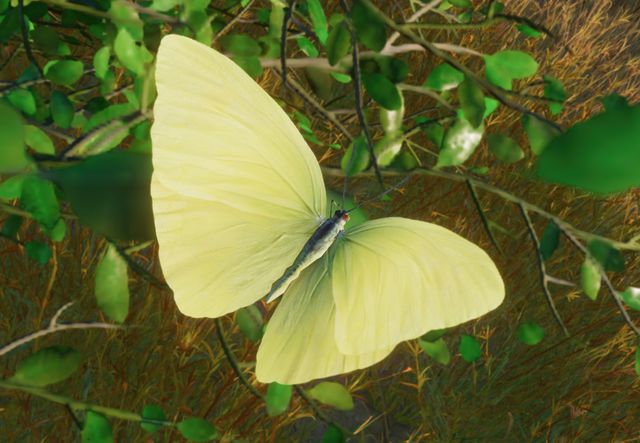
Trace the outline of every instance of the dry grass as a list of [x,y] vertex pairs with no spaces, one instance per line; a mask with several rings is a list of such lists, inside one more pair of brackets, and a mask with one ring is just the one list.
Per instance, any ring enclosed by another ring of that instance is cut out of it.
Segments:
[[[458,332],[472,333],[484,340],[484,362],[471,365],[455,356],[448,367],[435,365],[412,343],[399,345],[390,358],[372,368],[342,377],[358,399],[355,411],[331,415],[353,429],[371,416],[374,422],[363,431],[361,441],[560,441],[639,441],[637,394],[640,382],[633,369],[634,340],[606,293],[593,303],[573,289],[553,287],[556,303],[572,336],[564,338],[552,319],[541,293],[533,250],[517,209],[490,195],[480,195],[489,217],[505,229],[498,239],[505,253],[500,256],[488,241],[464,186],[434,179],[415,178],[403,196],[369,211],[376,216],[394,214],[432,221],[448,227],[486,248],[496,261],[507,283],[507,300],[497,311],[448,335],[450,349],[456,349]],[[177,312],[170,294],[132,274],[130,282],[132,301],[128,325],[135,325],[123,331],[68,332],[41,340],[36,345],[69,344],[82,350],[87,358],[79,374],[51,390],[113,407],[139,411],[145,403],[158,403],[174,419],[186,414],[209,418],[231,438],[247,441],[312,441],[321,435],[323,424],[313,421],[308,406],[295,396],[289,414],[269,419],[261,403],[238,382],[225,359],[216,338],[213,320],[186,319]],[[570,92],[570,105],[561,120],[565,125],[599,110],[596,97],[615,91],[635,102],[640,101],[640,15],[632,15],[612,0],[580,1],[553,0],[545,1],[506,1],[508,11],[546,24],[572,51],[551,40],[525,40],[505,24],[485,33],[476,32],[465,35],[460,43],[488,53],[503,47],[523,47],[536,54],[544,71],[562,79]],[[36,266],[15,243],[0,242],[0,342],[6,342],[41,327],[59,306],[72,299],[78,302],[64,315],[69,319],[90,319],[96,315],[92,281],[102,243],[75,223],[70,223],[67,238],[56,247],[54,259],[45,267]],[[640,222],[639,191],[606,199],[596,199],[583,194],[536,183],[527,171],[531,156],[516,166],[496,168],[490,177],[502,187],[550,210],[581,228],[617,238],[628,238]],[[65,408],[25,395],[0,396],[0,427],[3,441],[30,442],[72,441],[79,434]],[[577,282],[581,259],[565,242],[549,264],[550,274]],[[169,430],[150,439],[131,423],[114,421],[118,441],[179,441],[177,433]],[[548,333],[540,345],[530,348],[515,340],[515,329],[524,319],[538,322]],[[240,361],[253,362],[256,348],[243,340],[229,318],[224,320],[226,332]],[[628,256],[626,276],[613,280],[617,287],[637,283],[640,259]],[[493,116],[489,131],[512,130],[515,114],[504,109]],[[159,276],[160,272],[153,247],[137,254],[135,258]],[[1,376],[10,375],[17,361],[31,350],[23,349],[0,362]],[[484,149],[471,160],[474,165],[494,165]],[[410,58],[428,73],[431,65],[419,53]],[[432,105],[419,96],[407,102],[411,109]],[[432,33],[436,41],[456,41],[454,33]],[[35,226],[25,226],[20,234],[25,240],[35,236]],[[355,189],[367,189],[368,183],[360,182]],[[541,230],[544,220],[533,219]]]

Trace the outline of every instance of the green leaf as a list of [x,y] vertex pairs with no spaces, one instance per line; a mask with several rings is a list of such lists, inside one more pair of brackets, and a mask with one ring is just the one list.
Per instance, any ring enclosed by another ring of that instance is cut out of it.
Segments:
[[[566,100],[567,96],[566,92],[562,83],[557,79],[551,76],[545,75],[543,78],[545,82],[544,93],[544,97],[554,101],[562,102]],[[562,103],[550,103],[549,106],[552,115],[557,115],[562,111],[563,107]]]
[[31,214],[34,219],[42,226],[49,229],[53,228],[60,216],[60,207],[52,183],[37,176],[30,175],[24,178],[20,200],[21,207]]
[[482,89],[478,86],[474,80],[465,76],[464,81],[459,86],[457,91],[460,103],[465,117],[474,128],[479,127],[483,121],[486,108],[484,96]]
[[535,38],[536,38],[543,34],[539,31],[525,24],[520,24],[515,27],[522,33],[522,34],[528,37]]
[[540,251],[544,261],[549,260],[559,245],[560,235],[561,232],[557,225],[551,220],[547,225],[544,230],[540,240]]
[[374,51],[379,52],[383,49],[387,39],[385,26],[378,16],[374,13],[360,0],[355,0],[352,6],[351,13],[352,20],[358,40],[364,44],[368,48]]
[[54,227],[45,231],[49,237],[52,241],[59,242],[63,240],[66,234],[66,224],[62,218],[59,218]]
[[321,443],[345,443],[346,440],[342,432],[338,427],[333,424],[329,424],[322,438]]
[[424,84],[425,87],[438,91],[444,91],[456,88],[460,84],[464,81],[465,77],[463,73],[446,63],[443,63],[438,65],[431,71]]
[[317,57],[319,54],[318,50],[311,41],[307,38],[302,36],[297,38],[296,41],[299,47],[308,57],[313,58]]
[[130,115],[136,111],[136,107],[130,103],[122,103],[120,104],[111,105],[95,113],[85,124],[83,128],[83,132],[86,133],[103,125],[114,120]]
[[370,96],[383,107],[390,110],[397,110],[401,108],[402,104],[402,100],[398,88],[382,74],[374,73],[370,73],[368,74],[362,73],[362,79],[365,89]]
[[9,200],[20,198],[22,191],[24,181],[27,175],[15,175],[5,180],[0,183],[0,199]]
[[66,86],[71,86],[77,82],[83,75],[83,66],[82,62],[73,60],[52,60],[45,65],[44,70],[45,77],[55,84]]
[[306,392],[314,399],[322,403],[344,411],[353,409],[354,405],[351,395],[347,389],[341,384],[334,382],[321,382]]
[[81,437],[82,443],[112,443],[114,440],[111,425],[106,417],[99,413],[89,410],[86,415],[86,419],[82,430]]
[[640,163],[640,150],[637,145],[640,138],[640,104],[633,107],[612,109],[575,125],[552,141],[540,156],[537,165],[538,176],[543,180],[579,188],[598,194],[606,194],[624,191],[631,187],[640,187],[640,173],[638,167]]
[[109,318],[119,323],[123,323],[128,314],[130,297],[128,285],[127,264],[125,260],[121,257],[114,245],[109,244],[104,255],[96,269],[95,282],[95,294],[98,306]]
[[625,291],[621,292],[620,295],[626,305],[632,309],[640,312],[640,288],[634,287],[628,287]]
[[536,155],[541,155],[549,143],[561,133],[557,129],[545,122],[535,117],[528,115],[522,115],[522,124],[527,135],[531,150]]
[[27,89],[20,88],[12,90],[7,96],[7,99],[13,106],[21,111],[27,115],[31,115],[35,114],[36,110],[36,102],[33,93]]
[[[109,67],[109,63],[111,52],[110,46],[104,46],[97,51],[94,55],[93,60],[93,65],[95,70],[95,74],[98,79],[104,80],[108,71]],[[121,37],[121,38],[127,39],[126,35],[125,37]],[[123,44],[122,40],[120,43]]]
[[602,278],[598,264],[588,257],[586,257],[580,269],[580,276],[581,286],[584,292],[590,299],[595,301],[599,292],[601,285],[601,280]]
[[189,441],[198,442],[207,442],[219,437],[219,433],[215,427],[207,421],[201,418],[191,417],[183,420],[176,425],[177,428],[183,437]]
[[514,140],[507,136],[502,134],[490,134],[488,137],[489,148],[494,155],[501,161],[507,163],[514,163],[524,158],[524,153],[518,144]]
[[350,75],[336,72],[331,71],[333,72],[330,72],[331,77],[333,77],[337,82],[345,84],[351,82],[352,79]]
[[438,123],[425,118],[426,119],[416,118],[416,124],[419,124],[429,140],[435,145],[440,149],[444,140],[445,132],[444,127]]
[[114,52],[121,64],[127,69],[137,75],[144,75],[145,63],[139,46],[126,28],[120,28],[114,42]]
[[537,324],[533,322],[526,322],[521,324],[518,328],[516,333],[518,340],[525,344],[530,345],[535,345],[539,343],[544,337],[545,333],[543,328]]
[[465,8],[472,7],[472,5],[471,0],[447,0],[451,5],[456,6],[461,8]]
[[386,134],[374,144],[374,153],[376,156],[378,166],[385,167],[389,166],[400,152],[403,144],[402,133],[389,133],[391,134]]
[[265,401],[266,401],[266,405],[267,413],[271,416],[276,416],[286,411],[288,408],[292,393],[292,385],[284,385],[274,382],[269,384]]
[[43,51],[46,55],[59,55],[60,50],[65,46],[56,32],[51,28],[47,26],[39,26],[32,31],[31,35],[36,47]]
[[17,8],[11,8],[5,13],[3,18],[0,22],[0,43],[6,43],[18,30],[20,26],[20,16]]
[[62,346],[52,346],[41,349],[32,354],[20,362],[17,367],[16,371],[10,379],[13,382],[20,384],[39,387],[44,387],[64,380],[69,377],[79,368],[82,358],[81,354],[73,348]]
[[256,305],[252,305],[239,309],[236,313],[236,322],[240,330],[247,338],[253,342],[257,342],[262,337],[264,324],[262,314]]
[[511,82],[515,79],[520,79],[529,77],[535,74],[538,68],[538,64],[533,57],[527,53],[521,51],[509,50],[500,51],[492,55],[485,55],[484,58],[486,66],[486,76],[489,81],[496,85],[508,90],[512,88]]
[[27,146],[31,147],[34,151],[45,154],[55,154],[55,149],[53,143],[47,134],[37,127],[32,125],[25,125],[25,142]]
[[23,222],[24,218],[20,216],[16,215],[11,215],[5,219],[0,232],[4,235],[10,238],[15,238],[17,233]]
[[596,239],[589,242],[588,247],[589,251],[595,260],[602,266],[605,271],[622,272],[624,271],[624,258],[621,252],[608,243],[608,242]]
[[445,328],[441,329],[432,330],[424,334],[420,337],[420,339],[428,342],[434,342],[441,338],[446,334],[449,329]]
[[439,338],[434,341],[428,341],[421,338],[419,340],[419,344],[424,352],[430,357],[434,359],[437,362],[443,365],[448,365],[450,361],[451,357],[450,352],[445,342],[442,338]]
[[328,37],[326,46],[328,61],[331,66],[335,65],[351,51],[351,34],[348,25],[345,21],[342,21],[333,27]]
[[152,168],[150,155],[139,154],[126,151],[114,150],[106,153],[90,157],[69,167],[52,169],[46,172],[47,176],[62,189],[64,199],[70,202],[81,223],[85,224],[95,231],[113,240],[131,240],[144,241],[154,238],[153,214],[149,192],[149,186]]
[[326,16],[323,10],[321,2],[318,0],[307,0],[307,5],[312,24],[313,24],[314,31],[319,40],[324,46],[327,41],[328,33],[328,25]]
[[55,124],[62,129],[68,129],[72,124],[75,112],[74,106],[65,94],[59,91],[53,91],[50,100],[50,107],[51,115]]
[[254,39],[247,35],[243,34],[227,34],[220,38],[220,41],[225,51],[229,52],[235,56],[246,57],[257,56],[261,54],[261,49],[259,44]]
[[153,2],[150,6],[151,9],[161,12],[165,12],[169,11],[179,5],[182,2],[179,0],[153,0]]
[[474,337],[467,335],[462,335],[459,346],[459,351],[461,355],[464,360],[470,363],[475,361],[479,359],[482,355],[481,346],[479,342]]
[[259,59],[255,56],[236,56],[231,59],[246,72],[250,76],[255,79],[259,77],[263,73],[263,69]]
[[473,153],[481,141],[484,129],[484,125],[474,128],[465,118],[458,118],[452,126],[446,131],[438,158],[436,167],[454,166],[464,163]]
[[25,136],[23,122],[21,116],[13,109],[5,103],[0,102],[0,147],[0,172],[16,172],[26,167],[29,163],[29,159],[25,152],[24,143]]
[[629,103],[628,103],[626,98],[614,93],[604,97],[600,97],[598,101],[601,101],[606,111],[618,109],[625,109],[629,107]]
[[[153,404],[149,404],[144,406],[141,415],[144,419],[162,421],[166,421],[166,416],[160,406]],[[140,425],[142,429],[150,433],[152,433],[162,427],[162,425],[150,422],[146,422],[142,421]]]
[[367,169],[371,160],[367,142],[364,136],[362,135],[356,137],[343,156],[341,160],[341,167],[347,176],[352,176]]
[[27,256],[28,256],[40,264],[45,265],[50,259],[52,255],[51,249],[48,244],[36,241],[32,241],[27,243],[25,247]]
[[393,83],[399,83],[403,81],[408,77],[409,69],[407,63],[403,60],[388,56],[377,56],[375,59],[376,64],[378,65],[379,71],[382,74]]

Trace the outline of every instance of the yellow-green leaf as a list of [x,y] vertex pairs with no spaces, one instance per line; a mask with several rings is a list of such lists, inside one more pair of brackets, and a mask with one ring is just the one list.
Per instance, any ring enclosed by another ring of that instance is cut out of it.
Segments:
[[119,323],[124,322],[128,313],[129,305],[129,294],[127,268],[127,264],[112,244],[109,244],[103,257],[97,267],[95,278],[95,294],[98,306],[109,318]]
[[352,410],[354,405],[352,397],[348,390],[341,384],[334,382],[322,382],[307,391],[311,397],[324,404],[332,406],[339,410]]
[[79,368],[82,358],[81,354],[74,349],[66,346],[50,346],[42,349],[32,354],[20,362],[17,367],[16,371],[10,380],[17,383],[31,386],[42,387],[62,381],[66,379],[70,376]]

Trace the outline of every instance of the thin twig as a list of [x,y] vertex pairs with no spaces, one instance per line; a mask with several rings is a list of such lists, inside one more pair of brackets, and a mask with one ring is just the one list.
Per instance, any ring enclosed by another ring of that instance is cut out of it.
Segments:
[[265,396],[257,390],[257,388],[251,384],[244,373],[243,373],[224,336],[222,324],[220,318],[216,318],[215,321],[217,335],[226,357],[229,363],[241,382],[243,384],[248,388],[250,392],[260,399],[265,400]]
[[[640,251],[640,244],[635,237],[626,242],[613,239],[579,229],[557,216],[505,190],[471,176],[459,173],[454,173],[422,167],[418,167],[408,171],[402,171],[386,170],[382,171],[383,176],[416,175],[426,175],[458,182],[464,182],[469,179],[475,187],[487,191],[515,204],[523,204],[528,211],[536,213],[555,223],[559,228],[567,230],[585,241],[600,240],[608,243],[620,250]],[[340,168],[322,166],[322,171],[324,175],[336,177],[345,177],[345,172]],[[369,177],[374,176],[373,170],[366,170],[351,177]]]
[[239,13],[232,17],[230,21],[212,38],[212,44],[216,42],[219,38],[226,34],[245,13],[249,10],[255,0],[250,0],[247,4]]
[[115,248],[118,253],[127,263],[130,269],[134,272],[153,285],[161,289],[170,289],[169,285],[165,282],[161,280],[146,269],[135,261],[124,249],[116,244],[112,241],[109,241]]
[[497,250],[502,254],[503,252],[494,235],[492,230],[488,219],[483,209],[476,190],[474,184],[470,180],[466,180],[465,182],[482,222],[486,232],[490,240]]
[[536,254],[538,262],[541,283],[547,303],[556,321],[566,337],[570,335],[562,320],[553,300],[551,293],[548,287],[548,279],[545,262],[541,252],[540,243],[526,208],[523,204],[519,204],[519,208],[525,222],[531,238],[536,250]]
[[93,322],[59,323],[58,320],[63,311],[67,309],[74,302],[69,302],[60,308],[53,317],[46,328],[35,332],[14,341],[0,348],[0,356],[4,355],[21,346],[41,337],[54,333],[67,330],[78,329],[118,329],[122,326],[112,324]]
[[18,14],[20,22],[21,33],[24,47],[28,60],[33,64],[39,73],[40,77],[44,77],[44,74],[40,66],[35,59],[33,54],[31,48],[29,40],[28,32],[25,21],[24,12],[24,0],[18,0]]
[[295,9],[296,1],[297,0],[293,0],[284,10],[284,14],[281,32],[280,51],[280,60],[281,70],[282,86],[286,88],[287,82],[287,65],[286,67],[287,60],[286,56],[287,40],[287,29],[289,21],[292,15],[292,11]]
[[[427,13],[440,4],[443,0],[432,0],[432,1],[424,5],[419,9],[415,12],[408,18],[406,23],[412,23],[416,22],[419,18]],[[384,47],[382,51],[389,50],[392,46],[395,41],[400,37],[400,32],[395,31],[389,38],[386,42]]]
[[[384,183],[377,161],[371,136],[362,107],[361,84],[359,59],[358,50],[358,42],[353,23],[351,23],[350,27],[352,47],[352,74],[354,85],[355,106],[361,129],[364,133],[373,166],[377,180],[382,189],[384,189]],[[345,0],[341,0],[341,4],[346,14],[349,14],[349,10]],[[355,146],[352,152],[352,157],[349,162],[355,157]],[[345,185],[343,195],[343,199],[346,192],[346,186],[347,180],[345,180]],[[350,164],[349,166],[347,170],[350,170]]]
[[573,233],[561,226],[559,226],[560,229],[573,245],[585,255],[585,258],[592,260],[596,265],[601,277],[608,289],[610,294],[613,298],[624,320],[637,336],[640,338],[640,329],[633,321],[630,317],[622,301],[620,296],[613,286],[613,285],[606,272],[587,248],[577,239]]

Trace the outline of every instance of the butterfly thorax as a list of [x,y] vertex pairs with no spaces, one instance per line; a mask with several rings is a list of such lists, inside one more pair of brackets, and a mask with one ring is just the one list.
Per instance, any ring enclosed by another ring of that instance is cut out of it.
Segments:
[[349,219],[348,213],[343,210],[337,210],[332,217],[324,221],[314,232],[295,259],[292,265],[287,268],[279,279],[274,282],[267,296],[267,302],[271,301],[283,294],[291,282],[296,279],[303,270],[324,255],[344,229],[345,225]]

